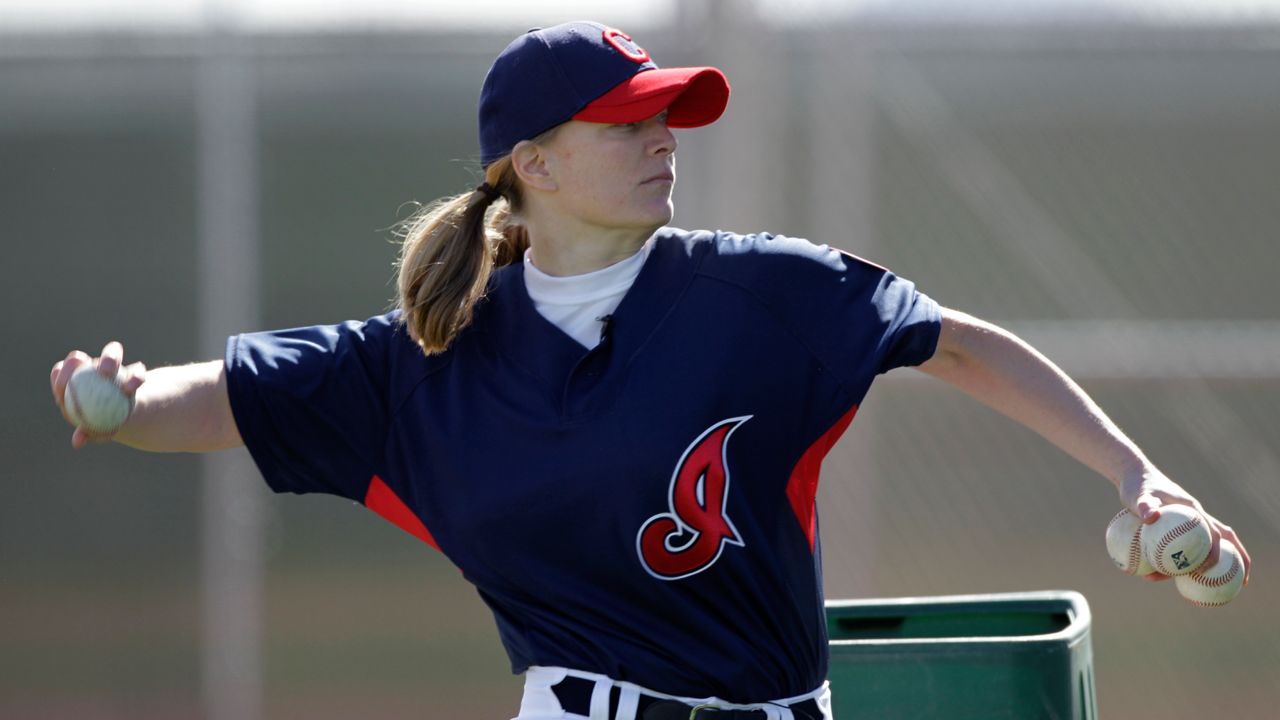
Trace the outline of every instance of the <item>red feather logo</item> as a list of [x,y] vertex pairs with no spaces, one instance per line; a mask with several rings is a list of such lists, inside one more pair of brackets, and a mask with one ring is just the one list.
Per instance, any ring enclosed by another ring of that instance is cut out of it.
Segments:
[[714,564],[727,544],[743,546],[742,540],[726,513],[730,480],[726,456],[726,447],[730,435],[752,416],[745,416],[720,421],[707,430],[686,449],[673,474],[669,492],[669,512],[655,515],[647,520],[637,534],[637,548],[642,564],[651,575],[663,580],[676,580],[697,574]]

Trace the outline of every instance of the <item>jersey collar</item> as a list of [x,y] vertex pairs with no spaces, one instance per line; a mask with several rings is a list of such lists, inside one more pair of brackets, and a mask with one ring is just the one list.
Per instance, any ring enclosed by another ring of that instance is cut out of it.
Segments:
[[[484,316],[477,325],[490,336],[496,351],[559,391],[572,369],[590,352],[537,312],[525,285],[522,265],[516,263],[495,272],[487,300],[480,309]],[[695,273],[690,245],[682,241],[683,231],[663,227],[654,235],[653,248],[631,287],[612,314],[606,374],[620,380],[629,364],[640,352],[645,343],[675,306]]]

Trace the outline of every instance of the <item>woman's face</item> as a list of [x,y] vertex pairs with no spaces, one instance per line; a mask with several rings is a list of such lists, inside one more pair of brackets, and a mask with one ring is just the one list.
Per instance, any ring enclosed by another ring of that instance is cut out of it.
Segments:
[[674,154],[677,143],[666,123],[666,111],[649,119],[630,124],[608,124],[571,121],[561,126],[544,146],[548,174],[554,180],[556,192],[549,199],[556,212],[571,216],[580,223],[606,229],[655,229],[670,222],[673,212],[671,194],[675,179]]

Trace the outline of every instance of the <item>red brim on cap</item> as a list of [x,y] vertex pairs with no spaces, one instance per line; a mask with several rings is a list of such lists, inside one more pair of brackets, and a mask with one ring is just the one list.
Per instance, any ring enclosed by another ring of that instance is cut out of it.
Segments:
[[728,103],[730,88],[726,78],[720,70],[712,67],[644,69],[599,97],[573,116],[574,120],[604,123],[626,123],[643,121],[668,109],[668,126],[678,128],[691,128],[710,124],[722,115]]

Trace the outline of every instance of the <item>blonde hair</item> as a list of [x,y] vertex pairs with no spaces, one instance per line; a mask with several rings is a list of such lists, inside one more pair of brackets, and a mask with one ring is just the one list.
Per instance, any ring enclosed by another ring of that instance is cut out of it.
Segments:
[[490,164],[485,171],[485,182],[492,190],[487,193],[483,187],[462,194],[440,199],[423,208],[399,225],[399,234],[404,238],[397,264],[398,307],[402,312],[402,321],[413,339],[427,355],[442,353],[470,322],[477,302],[484,297],[493,270],[520,260],[529,244],[526,229],[514,221],[522,206],[520,186],[509,155]]

